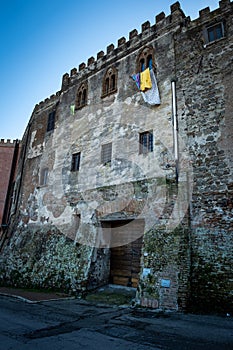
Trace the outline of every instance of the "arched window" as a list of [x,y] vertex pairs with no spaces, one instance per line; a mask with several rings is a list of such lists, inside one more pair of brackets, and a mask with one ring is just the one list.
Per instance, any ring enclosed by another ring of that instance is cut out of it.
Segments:
[[103,80],[102,93],[102,97],[104,97],[113,93],[117,91],[117,70],[113,67],[112,67],[108,69],[105,75]]
[[154,61],[153,48],[151,47],[145,47],[140,53],[137,60],[137,72],[143,72],[146,68],[153,69],[155,66]]
[[86,105],[87,105],[87,83],[82,83],[77,92],[75,104],[75,109],[80,109]]

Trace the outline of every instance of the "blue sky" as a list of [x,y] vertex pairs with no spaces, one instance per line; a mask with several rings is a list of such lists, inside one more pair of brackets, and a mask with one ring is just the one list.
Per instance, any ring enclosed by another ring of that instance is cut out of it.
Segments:
[[[156,15],[163,11],[169,16],[170,10],[170,5],[177,1],[135,0],[99,1],[61,0],[0,0],[0,20],[1,40],[0,65],[1,73],[0,96],[0,138],[11,139],[21,139],[35,105],[46,98],[60,90],[62,75],[83,62],[87,62],[88,58],[92,56],[96,57],[97,52],[102,50],[106,53],[106,47],[112,43],[116,46],[119,38],[123,36],[128,40],[128,33],[134,29],[141,31],[141,24],[148,20],[154,25]],[[186,15],[194,19],[199,16],[199,10],[209,6],[212,11],[218,7],[219,2],[214,0],[180,0],[181,6]]]

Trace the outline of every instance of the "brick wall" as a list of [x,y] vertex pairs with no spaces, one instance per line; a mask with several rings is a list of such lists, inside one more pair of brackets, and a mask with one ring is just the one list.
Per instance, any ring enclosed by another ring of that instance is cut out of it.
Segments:
[[[233,89],[231,81],[232,75],[232,50],[233,46],[232,5],[229,1],[221,1],[220,8],[211,13],[208,8],[200,13],[200,17],[191,24],[189,30],[176,36],[176,59],[179,118],[180,130],[187,143],[192,160],[193,168],[193,189],[190,209],[191,219],[190,253],[191,265],[190,277],[191,285],[191,297],[189,305],[191,309],[206,312],[226,312],[231,309],[233,280],[231,271],[232,267],[232,234],[233,230],[232,205],[232,190],[233,178],[232,155],[232,137],[233,131],[232,118],[233,110],[232,99]],[[204,30],[210,24],[220,23],[224,23],[225,37],[221,39],[206,45],[203,39]]]
[[13,157],[15,146],[15,141],[13,142],[9,141],[11,140],[4,141],[6,140],[1,140],[0,145],[0,225],[2,222],[3,215],[5,203],[8,188],[11,170]]

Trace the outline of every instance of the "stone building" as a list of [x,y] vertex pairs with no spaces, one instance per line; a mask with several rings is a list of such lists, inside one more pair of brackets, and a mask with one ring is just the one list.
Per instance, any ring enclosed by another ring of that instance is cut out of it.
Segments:
[[12,141],[8,139],[7,140],[1,139],[0,144],[0,244],[2,244],[4,240],[4,231],[7,226],[9,219],[10,210],[14,184],[17,166],[17,163],[20,150],[20,142],[17,140]]
[[85,63],[63,75],[61,90],[35,106],[23,138],[22,149],[16,181],[11,224],[8,231],[9,239],[1,254],[1,280],[11,285],[58,289],[80,294],[109,283],[136,288],[136,302],[143,306],[161,309],[230,312],[232,300],[232,212],[233,176],[232,63],[233,33],[232,4],[229,0],[221,0],[217,9],[211,12],[208,7],[200,11],[198,19],[192,20],[184,14],[178,1],[171,5],[171,12],[167,16],[162,12],[155,17],[155,24],[143,23],[140,32],[131,30],[128,41],[125,37],[119,39],[116,47],[112,44]]

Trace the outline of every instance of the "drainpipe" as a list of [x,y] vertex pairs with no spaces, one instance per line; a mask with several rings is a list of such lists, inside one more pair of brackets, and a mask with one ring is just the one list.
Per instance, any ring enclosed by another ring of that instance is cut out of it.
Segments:
[[175,165],[176,169],[176,183],[178,183],[179,171],[179,158],[178,139],[178,129],[177,110],[177,104],[176,85],[176,79],[172,79],[171,81],[172,95],[172,112],[173,130],[174,148]]

